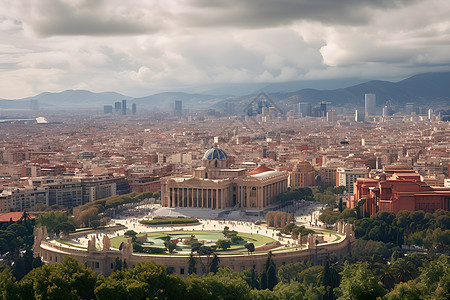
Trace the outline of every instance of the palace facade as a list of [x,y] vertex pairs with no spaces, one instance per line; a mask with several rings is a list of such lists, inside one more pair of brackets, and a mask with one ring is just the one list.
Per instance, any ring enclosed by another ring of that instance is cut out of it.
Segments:
[[405,166],[385,166],[384,173],[376,178],[358,178],[354,184],[354,194],[349,200],[347,206],[351,208],[357,207],[359,202],[364,214],[370,216],[374,215],[380,211],[387,211],[397,213],[402,210],[415,211],[421,210],[431,213],[439,209],[450,211],[450,187],[432,187],[425,183],[420,175],[409,167]]
[[202,167],[195,169],[191,175],[173,176],[161,179],[161,200],[162,206],[171,207],[208,208],[216,209],[237,208],[249,210],[261,210],[275,202],[278,195],[286,191],[288,187],[288,173],[274,170],[262,165],[249,172],[245,169],[230,168],[227,154],[221,148],[213,147],[205,152],[202,161]]

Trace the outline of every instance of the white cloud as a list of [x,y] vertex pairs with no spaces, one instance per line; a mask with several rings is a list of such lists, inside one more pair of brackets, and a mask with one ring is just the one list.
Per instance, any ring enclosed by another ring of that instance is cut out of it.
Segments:
[[139,97],[150,91],[217,83],[276,82],[306,79],[353,77],[388,79],[411,75],[419,72],[450,69],[450,20],[450,7],[445,0],[404,1],[334,0],[283,0],[275,2],[266,0],[239,1],[235,0],[161,0],[157,1],[93,0],[32,0],[12,1],[0,0],[0,37],[0,98],[20,98],[44,91],[56,91],[80,87],[96,91],[113,90]]

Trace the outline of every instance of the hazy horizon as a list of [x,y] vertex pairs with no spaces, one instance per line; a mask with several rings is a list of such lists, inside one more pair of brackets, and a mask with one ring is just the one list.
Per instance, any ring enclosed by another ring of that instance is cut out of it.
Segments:
[[338,2],[330,0],[308,1],[285,0],[276,2],[263,0],[235,1],[199,0],[134,1],[114,0],[110,1],[22,0],[11,2],[0,0],[2,11],[0,15],[0,71],[0,99],[16,99],[33,96],[42,92],[56,92],[71,89],[83,89],[95,92],[112,91],[136,97],[167,91],[199,92],[241,85],[258,85],[296,81],[310,82],[339,80],[352,82],[374,80],[397,81],[419,73],[446,71],[450,70],[450,27],[448,20],[450,6],[443,0],[401,1],[365,1],[347,0]]

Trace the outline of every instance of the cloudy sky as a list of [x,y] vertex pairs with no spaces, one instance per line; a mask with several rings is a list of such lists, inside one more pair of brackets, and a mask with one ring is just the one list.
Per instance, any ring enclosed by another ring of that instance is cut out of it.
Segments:
[[142,96],[158,90],[181,89],[227,83],[248,83],[347,78],[398,80],[421,72],[450,71],[450,0],[131,0],[0,0],[0,98],[20,98],[46,91],[58,92],[67,89],[88,89],[95,92],[115,91],[132,96]]

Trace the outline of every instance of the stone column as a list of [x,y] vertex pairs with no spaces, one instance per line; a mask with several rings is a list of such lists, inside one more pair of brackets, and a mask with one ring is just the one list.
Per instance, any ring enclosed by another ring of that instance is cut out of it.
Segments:
[[204,188],[201,188],[201,208],[204,208]]
[[172,188],[170,194],[170,207],[174,207],[174,203],[175,205],[174,200],[175,197],[174,192],[174,188]]

